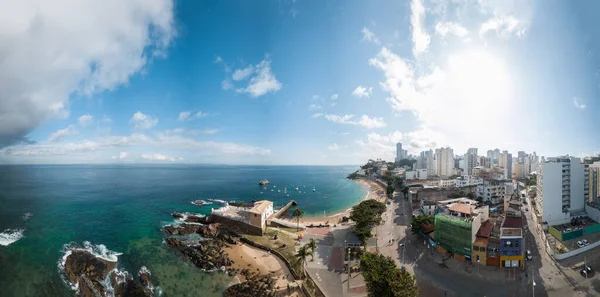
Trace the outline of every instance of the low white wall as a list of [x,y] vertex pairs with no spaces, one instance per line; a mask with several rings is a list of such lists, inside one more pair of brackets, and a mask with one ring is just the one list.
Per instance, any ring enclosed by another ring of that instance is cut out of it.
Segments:
[[561,260],[577,255],[590,250],[596,247],[600,246],[600,240],[596,242],[588,245],[581,248],[578,248],[574,250],[561,254],[555,254],[554,257],[559,260]]

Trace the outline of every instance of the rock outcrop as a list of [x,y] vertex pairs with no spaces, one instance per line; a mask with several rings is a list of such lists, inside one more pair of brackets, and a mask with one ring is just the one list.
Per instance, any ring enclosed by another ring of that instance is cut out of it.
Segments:
[[246,269],[245,269],[239,273],[244,275],[247,280],[241,283],[233,285],[226,289],[224,296],[227,297],[254,297],[258,296],[273,297],[277,296],[272,292],[273,284],[273,279],[269,276],[262,276],[258,274],[253,273]]
[[[73,285],[77,285],[78,289],[78,294],[83,297],[103,297],[107,296],[107,291],[113,291],[115,297],[148,297],[152,296],[152,286],[150,282],[149,273],[140,273],[140,280],[143,286],[134,281],[133,277],[125,272],[121,272],[117,273],[115,269],[118,262],[107,261],[85,250],[80,250],[74,249],[66,259],[64,267],[64,271],[68,281]],[[108,277],[111,280],[109,284],[103,281]],[[111,285],[111,289],[104,286]]]

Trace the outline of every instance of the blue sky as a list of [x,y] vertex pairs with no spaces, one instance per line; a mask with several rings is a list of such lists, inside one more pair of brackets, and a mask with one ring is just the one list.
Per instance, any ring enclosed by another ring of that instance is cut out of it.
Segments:
[[359,164],[370,158],[393,158],[395,142],[401,141],[410,153],[442,146],[451,146],[458,155],[475,146],[483,153],[489,149],[536,151],[540,155],[570,154],[580,156],[600,153],[600,141],[597,137],[600,77],[598,20],[592,12],[599,8],[597,2],[531,1],[177,1],[159,0],[135,2],[108,0],[80,2],[66,13],[45,2],[19,3],[0,11],[0,44],[9,45],[0,54],[5,63],[0,63],[0,163],[100,163],[167,162],[246,164]]

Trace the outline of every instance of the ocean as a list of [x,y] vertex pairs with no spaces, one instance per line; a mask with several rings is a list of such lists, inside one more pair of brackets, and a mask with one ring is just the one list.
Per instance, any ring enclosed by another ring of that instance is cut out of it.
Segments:
[[[170,214],[174,212],[209,214],[212,209],[223,205],[218,202],[201,206],[191,205],[193,199],[249,202],[260,199],[272,200],[277,208],[294,198],[306,214],[315,216],[330,215],[346,210],[366,195],[366,188],[353,181],[346,179],[346,175],[356,170],[357,166],[276,166],[124,165],[24,165],[20,166],[0,166],[0,271],[0,296],[72,296],[73,292],[61,278],[60,264],[65,252],[72,247],[83,247],[107,258],[119,258],[118,268],[136,276],[142,265],[150,269],[153,283],[164,296],[221,296],[231,278],[223,273],[201,271],[179,256],[175,251],[164,244],[160,228],[174,221]],[[260,179],[268,179],[271,183],[266,189],[258,185]]]

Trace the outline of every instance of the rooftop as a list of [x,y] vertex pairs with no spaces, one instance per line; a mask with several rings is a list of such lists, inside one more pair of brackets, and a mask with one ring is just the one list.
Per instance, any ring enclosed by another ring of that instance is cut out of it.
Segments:
[[273,202],[266,200],[255,201],[254,205],[250,211],[251,212],[260,214],[264,213],[264,212],[269,205],[273,205]]
[[484,247],[488,245],[488,239],[486,238],[476,238],[475,243],[474,241],[474,245],[480,246],[484,246]]
[[460,197],[462,198],[457,198],[444,200],[438,201],[438,204],[445,205],[453,203],[460,203],[465,204],[476,205],[477,203],[477,201],[464,197]]
[[522,229],[520,228],[501,228],[501,237],[505,237],[509,236],[513,237],[522,237]]
[[458,203],[454,203],[456,204],[452,204],[449,208],[450,211],[471,215],[473,213],[474,207],[473,205],[464,204]]
[[478,237],[490,237],[491,232],[493,228],[494,224],[489,221],[485,221],[487,222],[482,223],[476,235]]
[[434,224],[426,224],[421,227],[423,233],[427,234],[433,231],[434,229]]
[[503,224],[502,225],[503,228],[523,228],[523,221],[522,217],[511,217],[507,216],[504,220]]

